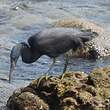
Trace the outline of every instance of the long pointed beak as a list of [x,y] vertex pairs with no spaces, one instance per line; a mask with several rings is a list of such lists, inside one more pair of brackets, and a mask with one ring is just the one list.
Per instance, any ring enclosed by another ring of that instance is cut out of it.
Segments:
[[21,53],[22,45],[20,42],[19,44],[15,45],[12,49],[10,55],[10,64],[11,62],[9,73],[9,84],[11,81],[12,73],[16,66],[17,61]]
[[11,83],[12,73],[14,70],[16,66],[16,62],[14,61],[12,61],[10,66],[9,77],[9,83]]

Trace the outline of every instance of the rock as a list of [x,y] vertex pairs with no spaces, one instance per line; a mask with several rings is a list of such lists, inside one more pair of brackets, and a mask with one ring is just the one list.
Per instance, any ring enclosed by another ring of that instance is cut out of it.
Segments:
[[93,70],[92,74],[91,74],[88,76],[89,80],[88,81],[92,83],[92,85],[96,87],[96,86],[101,88],[105,87],[103,88],[110,88],[110,78],[109,73],[110,75],[110,69],[107,70],[107,67],[106,70],[102,68],[98,69],[98,68],[94,70]]
[[75,110],[76,106],[77,106],[77,102],[74,98],[70,97],[66,97],[68,98],[64,98],[60,103],[61,103],[60,106],[60,110]]
[[7,105],[10,109],[11,107],[11,110],[49,110],[48,105],[36,95],[33,94],[29,92],[24,92],[18,95],[17,93],[17,96],[13,95],[14,96],[10,97],[7,103]]
[[76,18],[65,18],[67,19],[63,19],[56,22],[53,24],[57,27],[73,27],[85,30],[85,29],[88,30],[89,29],[97,33],[104,32],[105,30],[100,26],[95,23],[93,23],[93,22],[82,19]]
[[12,97],[11,95],[7,102],[7,107],[11,109],[12,110],[55,110],[110,110],[110,67],[107,68],[98,68],[94,70],[88,76],[86,73],[77,71],[65,73],[63,78],[61,80],[61,75],[59,76],[50,76],[46,81],[45,77],[35,80],[26,87],[18,89],[15,91],[14,91]]

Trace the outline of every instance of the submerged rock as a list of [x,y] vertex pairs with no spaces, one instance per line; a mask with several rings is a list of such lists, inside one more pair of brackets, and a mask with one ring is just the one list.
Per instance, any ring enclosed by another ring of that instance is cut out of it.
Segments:
[[77,71],[75,72],[66,72],[61,80],[61,76],[48,76],[50,77],[46,80],[45,78],[40,78],[36,80],[34,80],[26,87],[18,89],[15,91],[14,91],[12,97],[11,95],[7,102],[7,107],[11,109],[12,110],[110,110],[110,69],[109,67],[107,68],[100,68],[93,70],[93,72],[88,75],[85,73]]

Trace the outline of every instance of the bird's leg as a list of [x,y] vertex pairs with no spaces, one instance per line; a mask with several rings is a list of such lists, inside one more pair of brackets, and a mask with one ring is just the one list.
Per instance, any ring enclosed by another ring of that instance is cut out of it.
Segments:
[[63,72],[61,76],[61,81],[64,77],[64,75],[66,71],[68,65],[68,61],[69,61],[68,55],[66,55],[65,58],[65,62]]
[[53,61],[48,70],[45,74],[46,81],[48,79],[48,75],[50,71],[53,67],[56,61],[56,58],[53,58]]
[[51,70],[54,65],[56,61],[55,57],[54,59],[53,57],[53,61],[48,70],[45,74],[43,74],[45,75],[40,78],[39,79],[37,85],[38,87],[39,85],[41,81],[41,80],[45,78],[47,81],[49,72]]

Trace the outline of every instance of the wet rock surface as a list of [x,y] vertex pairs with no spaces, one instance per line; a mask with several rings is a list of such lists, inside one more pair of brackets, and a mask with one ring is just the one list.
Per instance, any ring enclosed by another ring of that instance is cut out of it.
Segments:
[[94,70],[88,75],[86,73],[77,71],[72,72],[68,72],[64,74],[63,79],[61,75],[59,76],[49,76],[48,79],[42,78],[36,79],[38,80],[33,80],[27,87],[21,88],[14,91],[12,97],[11,95],[7,102],[7,107],[11,109],[12,110],[110,110],[110,67],[106,68],[98,68]]

